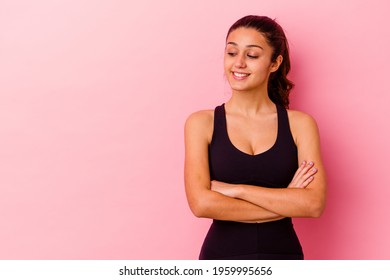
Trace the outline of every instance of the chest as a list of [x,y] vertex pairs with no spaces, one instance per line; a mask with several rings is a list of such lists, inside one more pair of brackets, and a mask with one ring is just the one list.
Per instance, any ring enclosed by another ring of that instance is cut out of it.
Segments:
[[298,167],[298,154],[296,146],[289,128],[287,113],[279,107],[277,115],[271,115],[268,119],[264,118],[262,122],[257,121],[255,122],[250,121],[242,122],[225,114],[222,106],[216,109],[213,135],[212,140],[209,146],[209,162],[211,179],[236,184],[246,184],[277,188],[278,187],[287,187],[291,181]]
[[276,142],[278,131],[278,122],[276,113],[259,118],[253,119],[247,119],[226,115],[226,124],[227,135],[231,144],[244,153],[251,155],[256,155],[264,152],[272,147]]

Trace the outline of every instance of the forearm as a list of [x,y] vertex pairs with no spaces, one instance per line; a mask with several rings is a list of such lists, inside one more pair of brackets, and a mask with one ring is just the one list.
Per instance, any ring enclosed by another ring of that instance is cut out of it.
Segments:
[[235,197],[251,203],[283,216],[290,217],[317,217],[321,214],[324,202],[315,190],[308,188],[268,188],[246,185],[239,185],[236,196]]
[[[269,188],[258,186],[240,184],[236,185],[217,181],[212,181],[211,189],[229,197],[243,200],[251,203],[284,217],[319,217],[324,209],[326,192],[326,182],[324,172],[317,173],[317,168],[314,168],[312,162],[307,163],[304,160],[296,172],[292,180],[287,188]],[[314,175],[316,175],[316,179],[314,181]]]
[[281,216],[273,212],[251,202],[240,199],[232,198],[210,190],[206,190],[198,197],[202,197],[190,205],[193,212],[197,217],[210,218],[219,220],[242,221],[268,221],[282,218]]

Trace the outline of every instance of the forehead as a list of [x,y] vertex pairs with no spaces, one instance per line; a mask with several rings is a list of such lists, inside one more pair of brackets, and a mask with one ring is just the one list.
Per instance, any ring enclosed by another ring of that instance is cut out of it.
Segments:
[[270,47],[264,35],[256,30],[252,28],[241,27],[232,31],[227,38],[227,39],[226,43],[233,42],[240,46],[255,45],[259,45],[263,47]]

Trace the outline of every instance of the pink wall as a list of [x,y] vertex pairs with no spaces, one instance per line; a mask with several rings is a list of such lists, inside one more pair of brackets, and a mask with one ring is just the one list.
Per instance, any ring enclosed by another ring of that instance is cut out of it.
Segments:
[[222,73],[222,60],[225,32],[235,20],[247,14],[263,14],[277,19],[285,29],[290,41],[293,65],[291,78],[297,83],[292,99],[292,108],[306,111],[316,118],[321,129],[323,152],[329,179],[329,198],[326,212],[321,219],[297,219],[295,223],[308,259],[390,259],[390,225],[389,220],[390,174],[387,163],[390,153],[388,142],[389,130],[387,107],[390,101],[387,83],[389,79],[389,4],[385,1],[291,1],[287,0],[269,1],[134,1],[0,0],[0,259],[195,259],[210,221],[194,218],[188,209],[183,188],[183,126],[186,116],[196,110],[213,107],[229,99],[229,90]]

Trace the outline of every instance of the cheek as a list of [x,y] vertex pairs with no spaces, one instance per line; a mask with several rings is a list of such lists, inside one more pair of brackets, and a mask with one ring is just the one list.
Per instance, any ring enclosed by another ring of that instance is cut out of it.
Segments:
[[231,59],[229,59],[229,57],[224,56],[224,58],[223,63],[225,68],[229,66],[230,64],[231,66]]
[[258,61],[256,62],[252,62],[250,66],[253,71],[258,73],[261,74],[261,73],[265,74],[269,72],[270,70],[271,65],[270,64],[263,61]]
[[224,62],[223,67],[224,65],[224,71],[226,75],[229,71],[230,73],[231,66],[231,62],[230,64],[229,60],[225,59]]

